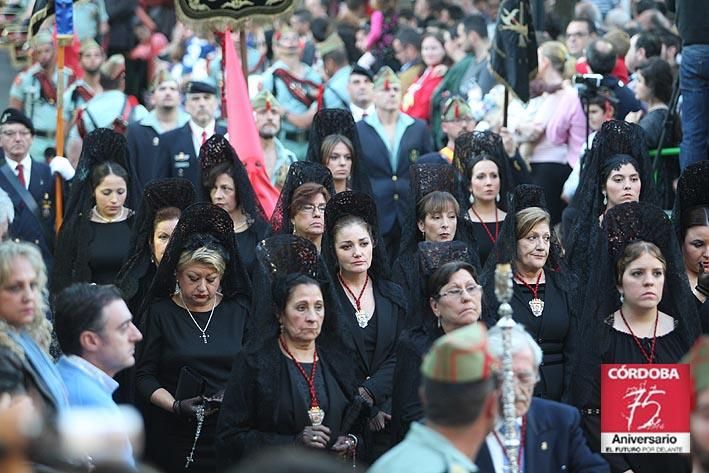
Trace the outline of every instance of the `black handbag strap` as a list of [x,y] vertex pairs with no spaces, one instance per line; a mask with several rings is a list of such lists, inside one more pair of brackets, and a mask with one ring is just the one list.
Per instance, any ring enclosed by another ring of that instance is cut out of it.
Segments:
[[15,192],[19,195],[23,202],[30,211],[37,221],[48,245],[51,245],[52,240],[52,236],[43,221],[40,210],[34,198],[28,190],[22,185],[5,160],[0,167],[0,170],[12,187]]

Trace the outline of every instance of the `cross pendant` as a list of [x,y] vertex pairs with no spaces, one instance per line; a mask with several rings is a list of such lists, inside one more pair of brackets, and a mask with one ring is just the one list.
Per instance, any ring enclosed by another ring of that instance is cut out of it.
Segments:
[[202,333],[201,337],[202,339],[204,344],[206,344],[208,343],[207,338],[210,336],[204,333]]

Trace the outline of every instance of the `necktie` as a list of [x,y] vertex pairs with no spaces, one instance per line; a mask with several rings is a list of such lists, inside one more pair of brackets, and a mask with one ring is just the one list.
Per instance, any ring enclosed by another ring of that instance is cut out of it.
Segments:
[[23,187],[26,187],[26,183],[24,175],[23,166],[22,164],[18,164],[16,167],[17,175],[17,177],[20,183]]
[[206,131],[203,131],[202,134],[202,139],[201,144],[204,145],[207,140],[207,135]]

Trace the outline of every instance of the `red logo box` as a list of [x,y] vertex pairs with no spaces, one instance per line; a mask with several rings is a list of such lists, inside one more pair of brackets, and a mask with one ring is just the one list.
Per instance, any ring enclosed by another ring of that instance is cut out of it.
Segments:
[[690,453],[690,381],[689,364],[602,364],[601,369],[601,452],[606,453]]

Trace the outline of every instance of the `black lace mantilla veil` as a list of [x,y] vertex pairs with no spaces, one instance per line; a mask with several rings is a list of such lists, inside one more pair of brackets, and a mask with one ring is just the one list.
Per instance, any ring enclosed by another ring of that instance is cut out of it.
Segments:
[[474,131],[461,134],[455,141],[454,155],[452,164],[457,169],[461,176],[460,189],[463,199],[461,203],[466,210],[469,206],[470,189],[469,191],[470,182],[466,182],[465,176],[469,175],[472,167],[478,162],[477,158],[483,155],[487,155],[497,165],[500,176],[500,201],[497,206],[506,212],[507,208],[507,196],[512,187],[512,174],[508,158],[500,135],[491,131]]
[[[145,290],[149,288],[141,288],[140,284],[149,284],[152,278],[144,279],[150,272],[154,273],[154,264],[150,245],[153,232],[156,213],[163,208],[173,207],[182,210],[195,202],[195,189],[190,181],[182,178],[166,178],[150,182],[144,189],[142,202],[136,213],[130,247],[130,257],[123,266],[117,276],[116,283],[122,293],[125,300],[131,301],[141,289]],[[138,309],[139,307],[134,306],[130,309]]]
[[148,294],[145,300],[144,307],[157,299],[171,296],[174,292],[176,281],[175,275],[178,262],[183,251],[203,247],[212,248],[219,251],[226,256],[226,268],[221,280],[221,292],[225,298],[241,296],[251,299],[251,285],[246,271],[237,250],[233,233],[233,222],[226,211],[209,203],[195,203],[186,208],[182,213],[168,244]]
[[374,246],[369,274],[376,280],[383,279],[389,279],[390,275],[389,259],[379,230],[376,204],[372,197],[362,192],[346,191],[336,194],[327,204],[325,214],[325,223],[326,231],[323,236],[322,255],[326,266],[334,277],[338,270],[337,258],[335,252],[333,229],[339,220],[350,215],[358,217],[365,221],[370,227]]
[[609,210],[605,216],[602,229],[603,233],[601,251],[590,259],[589,280],[585,288],[585,298],[577,299],[579,318],[579,328],[578,345],[575,350],[576,355],[571,383],[571,402],[578,407],[585,407],[590,400],[594,384],[598,378],[601,359],[609,344],[608,330],[604,329],[604,320],[621,307],[620,295],[616,286],[616,265],[628,244],[640,240],[654,243],[661,251],[667,263],[662,299],[658,309],[674,318],[681,340],[688,350],[701,332],[696,306],[687,282],[681,253],[669,219],[662,209],[651,204],[634,202],[620,205]]
[[[85,137],[75,175],[72,181],[64,213],[64,220],[59,232],[56,248],[60,248],[66,251],[56,251],[51,280],[52,289],[51,293],[55,294],[74,282],[90,281],[91,275],[88,260],[89,254],[87,249],[89,245],[91,209],[95,204],[90,179],[93,167],[106,162],[114,162],[127,169],[127,142],[123,135],[106,128],[98,128]],[[127,182],[127,196],[125,206],[132,209],[137,199],[133,197],[136,188]]]
[[564,238],[564,246],[569,267],[577,273],[580,281],[587,280],[586,270],[588,257],[598,251],[600,228],[599,217],[605,210],[602,176],[605,164],[618,155],[629,155],[638,164],[641,183],[640,201],[655,204],[657,199],[655,188],[652,178],[652,167],[645,144],[645,132],[637,125],[618,120],[611,120],[604,123],[594,139],[591,150],[586,154],[580,176],[578,188],[574,196],[571,206],[575,212],[575,216],[569,226],[568,234]]
[[341,109],[322,109],[315,114],[310,130],[309,141],[306,157],[307,161],[323,165],[321,157],[321,148],[323,140],[329,135],[338,134],[345,136],[352,142],[353,150],[351,177],[348,187],[355,191],[363,192],[369,195],[373,195],[368,175],[361,165],[362,149],[356,125],[351,113],[347,110]]
[[282,234],[290,234],[294,231],[289,214],[289,208],[293,194],[297,188],[306,183],[313,182],[322,185],[327,189],[331,196],[335,195],[334,184],[331,172],[327,168],[320,164],[308,161],[298,161],[290,165],[288,173],[270,221],[272,232],[273,235]]
[[479,270],[481,266],[477,252],[477,243],[470,222],[464,218],[467,206],[463,205],[458,173],[453,167],[447,164],[428,164],[413,164],[410,168],[411,197],[407,202],[407,208],[402,231],[399,255],[404,258],[414,254],[419,242],[423,241],[423,237],[417,226],[416,208],[419,201],[428,194],[435,191],[449,192],[459,204],[456,232],[453,240],[463,242],[475,250],[472,264]]
[[215,134],[200,147],[199,160],[202,171],[203,194],[206,201],[210,201],[210,189],[205,187],[205,179],[208,173],[213,167],[225,163],[231,164],[231,171],[230,175],[234,181],[237,198],[237,202],[258,235],[263,236],[268,228],[268,220],[262,207],[256,196],[248,176],[246,169],[228,140],[223,135]]
[[695,207],[709,207],[709,160],[702,160],[687,167],[683,172],[678,181],[672,220],[680,247],[683,243],[682,226],[682,221],[687,211]]

